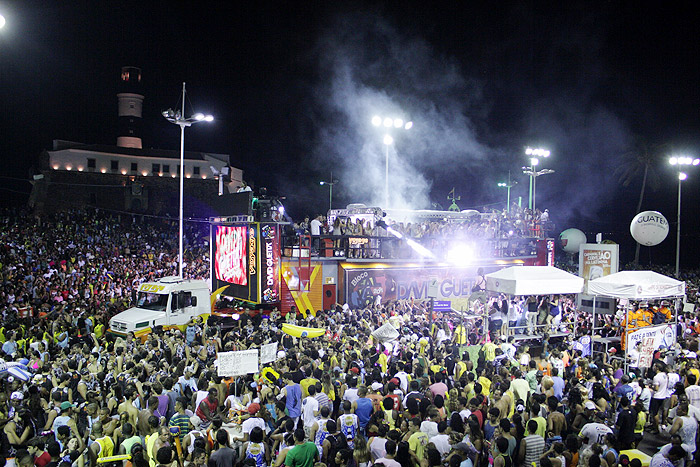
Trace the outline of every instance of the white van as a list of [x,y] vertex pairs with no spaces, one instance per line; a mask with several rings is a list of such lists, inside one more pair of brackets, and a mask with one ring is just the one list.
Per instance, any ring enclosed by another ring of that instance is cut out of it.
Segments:
[[133,332],[138,337],[148,334],[154,327],[161,326],[166,330],[177,326],[182,330],[192,317],[201,316],[205,319],[211,313],[210,292],[207,283],[201,280],[182,279],[176,276],[169,276],[154,282],[144,283],[139,286],[137,295],[136,306],[116,315],[110,320],[108,333],[124,337],[129,332]]

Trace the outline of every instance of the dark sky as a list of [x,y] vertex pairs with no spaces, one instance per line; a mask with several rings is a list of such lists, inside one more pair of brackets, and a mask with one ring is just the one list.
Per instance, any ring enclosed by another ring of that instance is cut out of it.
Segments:
[[[8,21],[0,36],[0,155],[5,176],[27,179],[33,158],[55,138],[113,145],[116,140],[116,93],[121,65],[141,66],[145,88],[144,147],[178,149],[178,129],[160,117],[160,110],[177,105],[182,81],[186,81],[193,110],[213,113],[215,124],[200,125],[187,131],[187,149],[231,154],[231,164],[245,170],[247,180],[285,196],[293,214],[313,213],[327,202],[327,190],[317,184],[331,173],[341,181],[334,189],[334,206],[355,202],[374,204],[383,198],[384,148],[369,120],[374,113],[396,115],[414,121],[414,130],[396,135],[391,157],[392,193],[396,204],[421,208],[437,202],[447,207],[446,193],[454,186],[462,208],[479,208],[506,200],[504,191],[495,186],[510,173],[519,182],[512,195],[527,198],[528,181],[522,174],[525,146],[544,146],[553,152],[545,166],[557,172],[538,179],[538,207],[549,207],[558,228],[576,227],[591,233],[604,231],[627,251],[633,243],[628,231],[639,194],[638,180],[623,188],[615,169],[629,162],[625,155],[645,142],[659,158],[652,167],[658,183],[647,192],[643,209],[660,210],[672,224],[670,237],[659,247],[643,250],[641,259],[671,262],[675,242],[677,178],[666,161],[672,152],[700,156],[700,59],[696,11],[689,6],[646,2],[491,2],[254,2],[242,7],[233,2],[91,1],[0,1],[0,11]],[[683,192],[684,265],[697,266],[699,170],[691,170]],[[8,201],[29,190],[28,183],[4,179],[2,195]]]

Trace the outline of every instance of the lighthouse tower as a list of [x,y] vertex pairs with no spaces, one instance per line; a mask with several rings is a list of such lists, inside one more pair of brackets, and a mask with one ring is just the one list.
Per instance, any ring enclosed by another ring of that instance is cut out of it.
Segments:
[[117,146],[122,147],[142,149],[141,131],[142,111],[144,96],[141,89],[141,69],[136,67],[126,66],[121,69],[120,91],[117,95],[118,99],[118,112],[119,118]]

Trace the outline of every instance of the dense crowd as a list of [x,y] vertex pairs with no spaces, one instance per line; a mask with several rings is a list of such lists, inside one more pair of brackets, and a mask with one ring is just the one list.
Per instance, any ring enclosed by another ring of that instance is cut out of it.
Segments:
[[[183,465],[221,467],[244,466],[423,467],[437,466],[468,467],[593,467],[642,466],[631,450],[657,431],[670,441],[651,459],[651,467],[691,466],[694,461],[700,406],[697,330],[692,316],[679,324],[681,338],[672,348],[656,350],[649,368],[629,368],[622,359],[606,352],[587,353],[569,337],[552,337],[562,322],[574,322],[580,334],[590,329],[585,315],[577,312],[570,297],[536,297],[512,301],[500,296],[484,300],[485,313],[467,321],[458,315],[432,315],[426,302],[402,301],[355,310],[340,304],[330,310],[264,314],[246,309],[231,329],[223,330],[195,318],[183,330],[155,331],[142,340],[106,335],[108,318],[128,305],[137,286],[143,281],[176,273],[176,225],[171,221],[83,211],[36,218],[20,211],[4,213],[0,227],[0,307],[3,317],[0,339],[6,363],[22,362],[30,374],[30,380],[11,375],[5,367],[0,378],[0,461],[9,465],[63,467],[105,464],[146,467]],[[237,377],[219,377],[215,366],[219,351],[254,348],[277,341],[277,359],[256,373]],[[205,278],[208,266],[205,228],[189,227],[185,270],[188,277]],[[520,313],[516,321],[544,328],[543,350],[519,343],[502,323],[513,318],[514,309]],[[328,330],[322,338],[296,338],[282,332],[284,322]],[[400,335],[389,341],[372,336],[372,331],[390,322]]]

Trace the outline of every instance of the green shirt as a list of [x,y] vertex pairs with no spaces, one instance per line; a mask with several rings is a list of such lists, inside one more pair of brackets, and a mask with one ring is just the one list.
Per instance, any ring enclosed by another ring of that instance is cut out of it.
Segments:
[[292,467],[313,467],[315,461],[318,457],[318,450],[315,444],[311,442],[305,442],[304,444],[295,446],[295,447],[288,451],[285,460],[285,466]]
[[179,435],[181,442],[185,437],[189,432],[189,417],[185,414],[177,414],[172,416],[169,422],[168,426],[172,427],[176,426],[179,427]]

